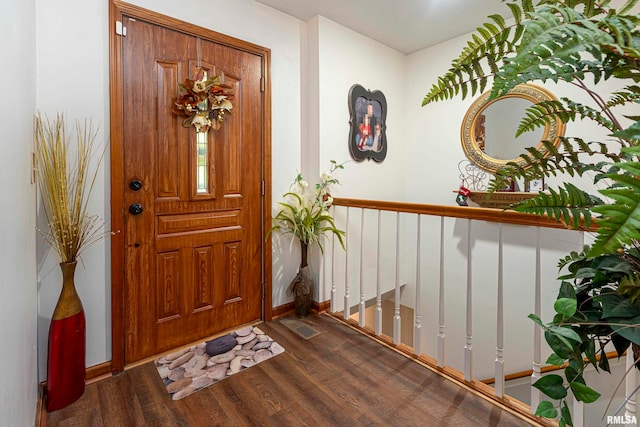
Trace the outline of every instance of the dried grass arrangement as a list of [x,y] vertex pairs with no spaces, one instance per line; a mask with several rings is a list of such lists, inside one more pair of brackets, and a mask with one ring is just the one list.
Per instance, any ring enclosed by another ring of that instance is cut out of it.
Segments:
[[88,119],[82,124],[76,121],[75,146],[72,145],[67,135],[64,114],[57,114],[55,119],[44,118],[39,114],[35,117],[34,130],[36,161],[39,188],[48,226],[48,231],[40,230],[44,238],[59,255],[61,262],[75,262],[84,250],[102,239],[109,233],[103,231],[104,221],[100,216],[87,214],[89,197],[93,188],[98,170],[104,155],[104,150],[100,153],[94,171],[90,170],[97,130]]

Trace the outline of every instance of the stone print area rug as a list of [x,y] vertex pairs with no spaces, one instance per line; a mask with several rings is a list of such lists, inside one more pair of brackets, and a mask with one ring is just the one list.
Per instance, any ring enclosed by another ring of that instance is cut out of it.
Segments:
[[163,356],[154,362],[160,376],[173,400],[179,400],[199,390],[281,353],[286,350],[257,327],[248,326],[224,336]]

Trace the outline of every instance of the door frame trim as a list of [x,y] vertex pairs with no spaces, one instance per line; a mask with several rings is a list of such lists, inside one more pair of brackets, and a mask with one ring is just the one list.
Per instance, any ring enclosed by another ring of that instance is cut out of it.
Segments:
[[[121,22],[125,15],[205,39],[240,50],[254,54],[262,58],[264,85],[263,100],[262,177],[264,189],[262,199],[262,236],[271,227],[271,106],[270,49],[226,35],[146,9],[117,0],[111,0],[109,4],[109,30],[110,140],[111,227],[116,233],[111,240],[111,282],[112,372],[121,372],[125,367],[125,338],[124,269],[125,263],[124,232],[118,232],[124,230],[124,192],[123,109],[123,88],[121,38],[115,31],[117,21]],[[272,250],[270,245],[262,238],[262,306],[263,320],[272,320]]]

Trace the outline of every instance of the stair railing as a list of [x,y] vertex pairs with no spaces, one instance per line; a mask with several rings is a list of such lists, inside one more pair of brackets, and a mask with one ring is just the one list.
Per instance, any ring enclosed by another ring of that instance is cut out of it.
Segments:
[[[330,295],[330,312],[388,344],[410,354],[428,367],[530,418],[542,397],[537,388],[529,387],[528,404],[508,395],[507,378],[518,372],[530,372],[530,385],[544,375],[544,361],[551,351],[543,339],[541,328],[526,318],[532,312],[543,319],[550,318],[558,287],[556,261],[571,250],[581,250],[585,242],[585,231],[566,229],[562,224],[546,218],[504,210],[382,201],[336,198],[332,209],[337,226],[347,232],[345,252],[333,242],[322,261],[323,295]],[[573,407],[575,426],[584,426],[585,407],[576,401]],[[635,415],[635,400],[627,403],[626,415]],[[635,379],[630,379],[626,387],[635,388]]]

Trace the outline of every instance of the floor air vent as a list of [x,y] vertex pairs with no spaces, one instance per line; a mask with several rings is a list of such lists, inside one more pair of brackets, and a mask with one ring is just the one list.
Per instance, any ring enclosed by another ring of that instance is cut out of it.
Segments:
[[285,326],[297,334],[301,337],[305,339],[309,339],[321,333],[316,329],[301,321],[289,318],[284,318],[279,321]]

